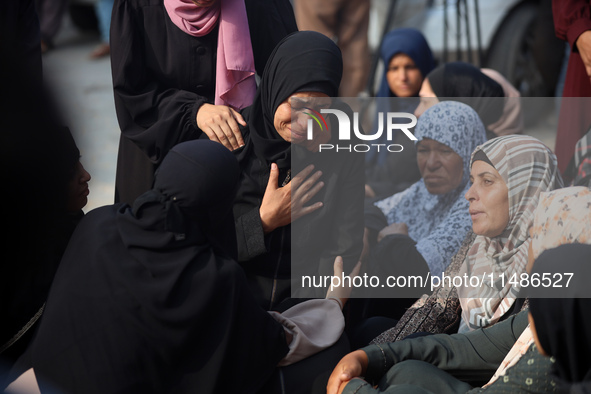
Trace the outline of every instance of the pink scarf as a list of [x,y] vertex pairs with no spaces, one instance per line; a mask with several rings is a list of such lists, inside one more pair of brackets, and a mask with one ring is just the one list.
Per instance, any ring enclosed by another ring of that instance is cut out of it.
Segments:
[[188,34],[197,37],[203,36],[211,32],[219,20],[219,27],[217,53],[215,105],[226,105],[238,110],[250,105],[253,100],[256,89],[254,60],[244,0],[220,0],[210,7],[198,6],[190,0],[164,0],[164,4],[169,16],[175,25]]

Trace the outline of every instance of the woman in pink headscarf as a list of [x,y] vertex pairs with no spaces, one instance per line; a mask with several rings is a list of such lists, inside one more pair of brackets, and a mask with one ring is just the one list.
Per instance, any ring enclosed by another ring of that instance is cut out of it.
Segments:
[[121,131],[117,168],[115,201],[131,202],[138,196],[151,188],[155,171],[163,158],[172,146],[187,140],[206,138],[219,142],[232,151],[244,144],[238,125],[246,125],[238,111],[251,104],[256,90],[255,74],[262,74],[266,60],[277,43],[286,35],[298,29],[289,0],[264,1],[260,0],[116,0],[111,21],[111,58],[116,111]]

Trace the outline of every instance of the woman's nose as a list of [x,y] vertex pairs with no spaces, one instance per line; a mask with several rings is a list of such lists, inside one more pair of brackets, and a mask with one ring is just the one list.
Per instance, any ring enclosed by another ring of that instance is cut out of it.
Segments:
[[465,194],[465,199],[469,201],[472,201],[476,199],[476,194],[474,188],[474,186],[473,183]]
[[81,182],[88,182],[91,180],[91,176],[89,172],[84,168],[82,164],[80,164],[81,168],[81,176],[80,178]]
[[403,80],[406,81],[409,79],[409,71],[405,66],[403,69],[402,67]]
[[439,157],[439,155],[435,152],[430,152],[426,164],[428,169],[433,170],[438,169],[441,163]]

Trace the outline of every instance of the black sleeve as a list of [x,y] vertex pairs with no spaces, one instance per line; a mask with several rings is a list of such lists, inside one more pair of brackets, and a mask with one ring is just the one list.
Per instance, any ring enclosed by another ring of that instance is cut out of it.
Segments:
[[235,223],[238,251],[238,261],[241,262],[248,261],[253,258],[267,252],[265,241],[265,236],[262,225],[259,212],[259,207],[256,207],[235,219]]
[[[332,275],[335,257],[340,255],[343,259],[345,273],[349,274],[355,266],[359,260],[363,246],[363,220],[364,186],[365,182],[363,162],[364,156],[357,153],[352,153],[339,158],[342,162],[342,172],[340,176],[339,189],[334,197],[338,202],[338,210],[341,214],[336,215],[333,225],[332,244],[324,249],[324,254],[320,261],[319,274],[324,275]],[[342,157],[348,157],[344,161]]]
[[3,72],[10,72],[10,68],[16,67],[19,73],[27,77],[32,84],[42,83],[42,65],[40,39],[40,29],[34,0],[12,0],[4,2],[0,5],[0,56],[2,59]]
[[366,200],[364,204],[364,223],[365,227],[377,233],[384,228],[388,226],[387,220],[381,209],[380,209],[374,205],[375,200]]
[[[397,298],[419,298],[423,294],[428,293],[430,289],[429,267],[421,254],[416,248],[416,243],[413,239],[406,235],[400,234],[392,234],[385,237],[371,249],[368,269],[371,274],[380,278],[380,283],[388,283],[390,277],[404,277],[408,279],[408,285],[395,288]],[[393,289],[387,286],[383,287],[372,288],[372,295],[386,298],[391,297]],[[420,277],[422,279],[412,279]]]
[[[119,123],[123,136],[135,143],[153,163],[159,163],[170,149],[177,143],[198,138],[201,134],[196,123],[196,115],[199,108],[208,99],[180,85],[179,80],[190,81],[192,72],[202,73],[209,64],[193,64],[195,48],[191,46],[193,38],[166,23],[164,7],[155,5],[143,6],[132,0],[117,0],[114,5],[111,22],[111,62],[115,105]],[[181,57],[179,53],[186,53],[186,57]]]
[[363,349],[368,356],[369,362],[365,377],[371,381],[378,381],[394,364],[407,360],[418,360],[428,362],[446,371],[481,371],[482,375],[490,377],[496,370],[527,325],[527,312],[523,312],[488,328],[472,331],[466,334],[440,334],[402,340],[396,342],[369,346]]
[[295,17],[290,0],[245,0],[250,33],[255,61],[255,67],[259,75],[262,75],[266,63],[271,53],[277,44],[286,36],[298,30]]
[[36,77],[42,80],[42,64],[40,44],[40,32],[38,24],[39,23],[35,8],[34,1],[24,0],[26,1],[20,1],[19,20],[17,27],[18,31],[17,48],[19,55],[23,61],[23,65],[32,77]]

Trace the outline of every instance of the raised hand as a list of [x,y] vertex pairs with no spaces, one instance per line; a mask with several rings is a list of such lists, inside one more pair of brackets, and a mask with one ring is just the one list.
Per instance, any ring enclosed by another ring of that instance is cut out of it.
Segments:
[[339,300],[342,308],[349,299],[352,288],[349,284],[353,282],[354,278],[358,276],[363,262],[359,261],[348,276],[350,277],[351,281],[344,281],[343,279],[344,275],[343,260],[341,256],[336,256],[334,263],[334,277],[339,278],[338,283],[339,286],[332,286],[333,284],[337,284],[337,280],[331,282],[331,286],[327,293],[326,298],[333,298]]
[[259,211],[264,232],[268,233],[279,227],[287,225],[301,217],[310,213],[322,207],[322,202],[317,202],[309,206],[304,205],[312,199],[325,184],[320,180],[322,173],[320,170],[313,173],[314,166],[310,165],[303,170],[298,174],[286,185],[282,187],[278,187],[279,175],[279,170],[276,164],[272,163],[269,179]]

